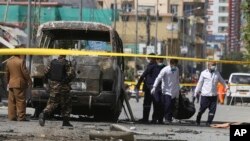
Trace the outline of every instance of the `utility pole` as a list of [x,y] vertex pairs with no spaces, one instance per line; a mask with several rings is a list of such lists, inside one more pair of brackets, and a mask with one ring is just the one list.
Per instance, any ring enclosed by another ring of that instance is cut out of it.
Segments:
[[135,36],[136,40],[135,52],[137,55],[138,45],[138,0],[136,0],[136,38]]
[[[80,0],[80,6],[79,11],[80,9],[79,14],[79,20],[82,21],[83,19],[82,15],[83,7],[83,0]],[[80,51],[81,47],[81,40],[79,40],[78,43],[78,48]]]
[[114,0],[114,27],[113,27],[116,31],[116,18],[117,14],[116,16],[117,8],[117,0]]
[[27,47],[30,48],[31,46],[31,39],[32,41],[31,36],[31,0],[28,0],[28,4],[27,19],[27,28],[28,36]]
[[3,20],[5,23],[7,18],[9,6],[9,0],[7,0],[7,3],[4,16],[4,20]]
[[146,21],[146,27],[147,37],[146,46],[149,46],[150,44],[150,9],[147,9],[146,12],[147,16]]
[[157,54],[157,49],[158,35],[158,22],[159,12],[158,8],[159,0],[157,0],[156,7],[156,25],[155,29],[156,27],[155,32],[155,54]]
[[80,12],[79,10],[80,14],[79,12],[80,18],[79,18],[81,22],[82,20],[82,12],[83,8],[82,10],[83,5],[83,1],[81,0],[80,1]]
[[[205,23],[204,21],[203,34],[203,38],[204,42],[202,50],[202,58],[206,58],[207,56],[206,57],[206,52],[207,38],[207,21],[208,23],[207,11],[209,4],[208,5],[208,0],[205,0],[204,11],[204,15],[205,19],[204,17],[205,21],[204,19]],[[202,68],[203,69],[207,68],[206,67],[205,63],[203,63]]]
[[174,26],[173,24],[174,20],[174,16],[176,15],[175,11],[173,14],[172,12],[171,25],[171,49],[173,49],[173,36]]
[[[139,53],[137,52],[138,48],[138,0],[136,0],[136,8],[135,6],[136,10],[136,35],[135,40],[136,38],[135,43],[135,54]],[[136,81],[137,70],[136,66],[137,62],[137,58],[135,56],[135,62],[134,77]]]

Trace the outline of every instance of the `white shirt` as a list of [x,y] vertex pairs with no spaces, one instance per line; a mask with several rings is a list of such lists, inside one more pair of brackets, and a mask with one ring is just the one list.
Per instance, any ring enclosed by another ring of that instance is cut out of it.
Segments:
[[214,71],[212,74],[209,70],[210,69],[203,70],[201,74],[195,90],[195,94],[194,95],[196,96],[198,92],[201,92],[201,95],[204,96],[217,96],[217,85],[219,81],[226,87],[224,88],[228,88],[227,84],[225,82],[218,71]]
[[176,66],[176,70],[175,71],[171,71],[171,67],[169,66],[164,67],[162,70],[161,70],[154,83],[153,87],[158,87],[156,86],[160,83],[158,82],[162,82],[161,86],[162,90],[162,93],[165,95],[169,95],[173,98],[172,99],[176,97],[179,93],[180,88],[179,83],[179,70]]

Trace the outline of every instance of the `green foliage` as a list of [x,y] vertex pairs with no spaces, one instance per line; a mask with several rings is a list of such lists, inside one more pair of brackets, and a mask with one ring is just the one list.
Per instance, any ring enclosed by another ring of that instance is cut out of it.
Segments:
[[[231,73],[238,72],[250,72],[250,70],[248,65],[236,64],[222,64],[222,74],[221,74],[223,78],[228,79]],[[233,53],[229,54],[222,59],[224,60],[240,61],[244,60],[245,56],[241,53]]]
[[[245,26],[244,24],[242,28],[243,34],[243,38],[245,47],[247,50],[249,54],[250,52],[250,1],[246,0],[247,1],[242,2],[241,8],[243,12],[243,16],[246,21],[245,22]],[[244,56],[245,59],[248,60],[250,59],[248,55]]]

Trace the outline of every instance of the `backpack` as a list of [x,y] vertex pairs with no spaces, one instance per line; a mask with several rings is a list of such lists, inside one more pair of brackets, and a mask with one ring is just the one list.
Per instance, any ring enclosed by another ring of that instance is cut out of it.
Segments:
[[180,93],[179,98],[177,98],[173,109],[173,117],[176,119],[188,119],[192,117],[195,113],[196,111],[194,103],[190,102],[190,101],[185,95]]
[[53,81],[55,81],[62,82],[66,80],[67,76],[66,69],[66,65],[67,61],[60,61],[56,59],[54,59],[53,61],[52,59],[50,66],[49,79]]

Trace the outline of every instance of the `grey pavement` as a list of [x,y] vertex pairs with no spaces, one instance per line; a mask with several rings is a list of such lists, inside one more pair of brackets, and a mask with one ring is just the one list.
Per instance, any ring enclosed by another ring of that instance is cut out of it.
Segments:
[[[248,104],[238,104],[233,106],[223,105],[218,104],[216,114],[214,120],[216,122],[245,122],[250,123],[250,105]],[[138,119],[140,119],[142,116],[142,110],[143,102],[143,98],[140,98],[139,103],[136,102],[134,98],[130,99],[130,103],[134,113],[134,116]],[[196,112],[194,116],[189,119],[190,120],[194,120],[195,122],[197,112],[198,112],[200,105],[196,103],[195,105],[196,109]],[[208,108],[205,113],[204,113],[202,117],[202,121],[206,121],[207,120],[208,112]],[[124,118],[125,114],[123,113],[122,112],[121,118]],[[152,106],[151,108],[151,112],[150,119],[152,116]]]

